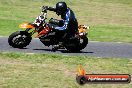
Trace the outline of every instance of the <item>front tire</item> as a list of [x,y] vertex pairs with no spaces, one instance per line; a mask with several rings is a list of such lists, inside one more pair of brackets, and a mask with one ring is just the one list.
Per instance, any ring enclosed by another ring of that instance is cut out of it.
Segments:
[[32,38],[29,34],[28,32],[24,31],[18,31],[13,33],[9,36],[8,41],[9,45],[15,48],[22,48],[27,46],[28,44],[29,46],[30,41],[31,43]]

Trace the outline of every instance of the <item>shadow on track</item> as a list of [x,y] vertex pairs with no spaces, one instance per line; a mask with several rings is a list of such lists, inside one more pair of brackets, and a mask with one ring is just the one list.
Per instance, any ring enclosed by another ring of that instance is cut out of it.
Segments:
[[[58,50],[55,51],[55,52],[58,51],[62,53],[95,53],[93,52],[89,52],[81,51],[75,52],[71,52],[67,50],[62,49],[64,50],[60,49]],[[53,49],[32,49],[35,50],[41,51],[39,50],[44,51],[54,52],[54,51],[51,50]]]
[[16,48],[9,46],[9,48],[14,49],[18,49],[23,50],[30,49],[25,47],[21,48]]

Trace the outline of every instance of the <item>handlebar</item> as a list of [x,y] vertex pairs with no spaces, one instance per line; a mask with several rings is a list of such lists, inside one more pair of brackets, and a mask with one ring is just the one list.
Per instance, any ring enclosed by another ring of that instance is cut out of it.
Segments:
[[42,9],[41,13],[44,17],[44,19],[46,19],[47,13],[47,7],[43,6],[40,8]]
[[45,21],[47,18],[46,19],[47,15],[47,10],[45,9],[46,10],[42,9],[41,14],[37,17],[33,23],[34,24],[38,26],[43,22],[45,23]]

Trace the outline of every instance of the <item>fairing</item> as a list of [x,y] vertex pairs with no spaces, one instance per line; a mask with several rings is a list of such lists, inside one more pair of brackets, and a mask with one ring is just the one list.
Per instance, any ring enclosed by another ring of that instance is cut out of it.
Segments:
[[34,26],[32,24],[28,23],[23,23],[19,25],[19,28],[34,28]]

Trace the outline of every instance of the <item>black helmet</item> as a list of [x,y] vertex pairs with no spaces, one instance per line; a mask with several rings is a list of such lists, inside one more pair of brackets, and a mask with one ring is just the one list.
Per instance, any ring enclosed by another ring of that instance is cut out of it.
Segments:
[[67,4],[64,2],[58,2],[56,5],[56,11],[57,15],[61,15],[64,14],[67,10]]

